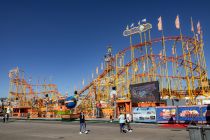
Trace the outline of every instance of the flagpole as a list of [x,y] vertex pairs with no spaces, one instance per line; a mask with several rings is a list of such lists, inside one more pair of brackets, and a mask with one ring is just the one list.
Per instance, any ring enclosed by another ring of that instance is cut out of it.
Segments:
[[166,58],[166,52],[165,43],[165,39],[163,30],[162,21],[162,17],[160,17],[159,20],[161,20],[161,29],[162,33],[161,31],[162,35],[162,41],[163,51],[164,61],[163,62],[165,63],[165,67],[166,67],[164,71],[163,69],[164,74],[166,74],[167,83],[165,84],[167,84],[166,87],[168,88],[170,97],[171,97],[170,87],[169,83],[168,74],[168,68]]
[[[177,29],[179,29],[181,42],[183,55],[184,56],[184,60],[186,63],[186,55],[184,50],[183,37],[181,27],[179,22],[179,18],[178,15],[175,22],[175,24]],[[192,103],[194,104],[194,100],[191,92],[190,85],[190,81],[188,73],[188,71],[185,65],[183,63],[183,65],[185,69],[186,76],[187,82],[186,80],[188,94],[190,97]],[[178,28],[176,24],[179,24],[179,25]],[[176,23],[177,22],[177,18],[178,18],[178,23]]]
[[[176,62],[176,73],[180,78],[181,76],[181,72],[177,70],[179,66],[178,59],[177,60],[178,56],[176,46],[175,48]],[[181,77],[178,82],[177,80],[177,84],[180,90],[183,90],[182,82],[181,79],[182,81]]]
[[[150,43],[150,50],[151,58],[152,66],[154,69],[155,66],[153,52],[152,47],[152,43]],[[156,78],[155,71],[153,69],[153,79],[155,82]],[[151,36],[150,31],[152,30],[149,30],[149,42],[151,42]]]
[[[163,85],[165,84],[163,83],[163,77],[160,77],[160,80],[162,80],[160,81],[160,89],[162,90],[164,86]],[[162,68],[160,64],[160,73],[161,73],[161,75],[164,75],[164,72],[162,72]],[[161,53],[162,56],[162,53]],[[162,52],[162,51],[161,51]],[[163,73],[163,74],[162,74]]]
[[166,68],[165,67],[165,72],[167,80],[167,87],[169,91],[170,99],[171,97],[171,92],[170,87],[170,83],[168,75],[168,67],[166,59],[167,56],[166,55],[165,40],[163,29],[162,30],[162,39],[163,51],[164,55],[163,53],[164,57],[164,61]]
[[[158,19],[158,25],[157,23],[158,29],[158,31],[163,31],[161,32],[162,34],[162,47],[163,45],[163,35],[164,37],[163,30],[162,22],[162,18],[161,15]],[[161,84],[160,83],[161,87],[160,85],[161,89],[160,92],[162,92],[162,96],[164,96],[163,92],[164,93],[163,89],[164,87],[164,82],[163,77],[160,77],[161,82],[160,80]],[[163,50],[161,50],[159,54],[159,58],[162,62],[162,56]],[[162,69],[162,65],[160,65],[160,73],[163,75],[165,75],[165,73]]]
[[206,61],[204,55],[203,42],[203,37],[202,32],[201,30],[200,39],[200,45],[201,43],[200,47],[201,45],[202,54],[203,55],[201,55],[203,60],[203,64],[202,64],[205,69],[206,69]]
[[[189,73],[191,74],[191,81],[189,78],[189,85],[190,83],[189,87],[191,84],[192,88],[193,89],[190,89],[191,94],[195,94],[195,78],[192,70],[191,69]],[[188,58],[190,62],[192,62],[191,53],[190,52],[191,50],[189,48],[189,44],[187,41],[187,45],[186,45],[188,53]],[[192,31],[194,35],[194,39],[195,37],[194,28],[192,18],[191,16],[191,31]],[[190,68],[193,69],[192,66],[193,68],[192,64],[193,63],[190,63]],[[197,46],[196,47],[197,49]]]
[[[146,33],[145,31],[144,34],[144,40],[146,51],[145,49],[146,53],[146,63],[147,71],[149,71],[149,67],[148,56],[148,47],[146,43],[147,42]],[[150,81],[148,80],[152,81],[151,80],[148,76],[147,80]],[[146,71],[146,68],[145,69]]]
[[[141,45],[143,41],[142,36],[141,27],[140,29],[141,26],[140,21],[138,22],[140,33],[139,31],[140,39],[140,40]],[[141,47],[140,50],[140,54],[143,54],[143,47]],[[142,77],[142,82],[144,82],[144,77]],[[140,61],[141,63],[141,60]],[[143,68],[143,65],[142,66]],[[139,80],[139,82],[140,82],[140,81]]]
[[[199,67],[200,72],[199,70],[200,74],[200,82],[203,95],[204,93],[204,88],[202,82],[202,73],[201,68],[203,65],[202,61],[203,63],[202,59],[203,49],[202,51],[201,45],[202,41],[201,43],[201,34],[200,36],[200,41],[199,43],[199,39],[196,35],[195,37],[196,39],[196,43],[198,40],[198,47],[199,47],[201,51],[199,51],[200,53],[198,55],[198,60],[201,60],[199,61],[199,65],[200,69]],[[200,33],[200,24],[198,21],[197,26],[197,31],[199,35]]]
[[[173,76],[175,76],[175,67],[173,61],[174,63],[174,59],[175,49],[175,42],[174,45],[172,47],[172,53],[173,57],[172,62],[172,66]],[[174,89],[176,90],[176,86],[177,87],[175,83],[174,85]],[[172,90],[172,86],[170,84],[171,88]],[[170,82],[171,84],[171,81]],[[176,81],[175,82],[176,84]]]
[[191,16],[191,31],[193,32],[193,36],[196,41],[196,37],[194,29],[193,20]]
[[142,33],[140,29],[141,23],[140,25],[140,20],[139,23],[138,22],[140,32],[139,32],[141,44],[142,44]]
[[[140,43],[141,45],[143,41],[142,36],[141,26],[140,21],[138,22],[139,28],[140,33],[139,31],[140,38]],[[143,54],[143,49],[142,48],[144,47],[141,47],[140,50],[140,54]],[[144,77],[142,77],[142,81],[140,81],[140,78],[139,81],[140,82],[144,82]],[[141,65],[139,66],[141,67],[142,66],[143,69],[143,65]],[[141,64],[141,59],[140,62]],[[142,69],[140,69],[140,70],[141,70]]]
[[[132,43],[132,35],[130,33],[130,40],[131,54],[131,62],[134,58],[134,49]],[[135,71],[133,66],[132,68],[132,82],[134,82],[135,76]]]
[[[193,93],[194,95],[195,89],[195,85],[194,80],[195,82],[194,78],[195,80],[194,75],[192,70],[193,68],[192,63],[191,63],[190,63],[190,67],[191,69],[189,73],[191,74],[191,80],[189,81],[192,87],[191,91],[190,89],[192,95]],[[191,56],[190,51],[192,50],[189,50],[189,43],[187,43],[187,47],[186,45],[188,52],[188,57],[189,61],[192,62]]]
[[[201,51],[202,55],[200,56],[202,56],[203,64],[202,64],[204,69],[206,70],[205,73],[205,75],[204,75],[206,79],[204,80],[207,80],[207,87],[208,85],[208,75],[206,67],[206,62],[204,54],[204,49],[203,45],[204,47],[203,42],[203,33],[201,29],[200,38],[200,42],[201,46],[200,44],[201,49],[202,53]],[[203,85],[202,87],[204,88]],[[204,89],[203,92],[204,94]]]
[[132,43],[132,35],[130,35],[130,40],[131,52],[131,60],[133,60],[134,56]]
[[[201,65],[201,64],[200,60],[201,62],[198,52],[198,46],[199,48],[197,41],[196,34],[194,28],[193,20],[191,16],[191,30],[193,33],[194,42],[195,46],[196,57],[198,62],[199,70],[198,68],[199,74],[200,79],[202,79],[201,73],[202,75],[201,71],[201,67],[200,69]],[[204,91],[203,88],[202,84],[201,87],[203,92]]]
[[115,69],[116,73],[115,78],[115,84],[116,88],[118,88],[117,84],[118,86],[118,54],[116,54],[115,59],[115,66],[116,64]]

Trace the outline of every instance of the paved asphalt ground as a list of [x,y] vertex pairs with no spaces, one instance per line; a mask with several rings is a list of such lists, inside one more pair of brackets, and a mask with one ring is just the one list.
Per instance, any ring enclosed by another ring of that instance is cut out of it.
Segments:
[[156,124],[132,124],[134,131],[121,134],[119,130],[119,124],[115,123],[102,122],[98,123],[92,122],[87,122],[87,129],[90,130],[89,134],[85,134],[79,135],[79,122],[71,122],[49,121],[22,121],[18,121],[13,121],[6,123],[0,122],[0,140],[189,140],[189,135],[187,129],[169,128],[163,128]]

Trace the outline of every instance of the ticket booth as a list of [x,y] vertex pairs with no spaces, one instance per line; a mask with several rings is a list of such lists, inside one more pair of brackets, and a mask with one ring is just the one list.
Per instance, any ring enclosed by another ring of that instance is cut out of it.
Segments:
[[116,116],[118,117],[120,113],[132,113],[132,105],[131,100],[116,100]]
[[13,107],[12,116],[13,117],[19,117],[19,118],[23,117],[27,117],[28,114],[31,108],[32,107]]

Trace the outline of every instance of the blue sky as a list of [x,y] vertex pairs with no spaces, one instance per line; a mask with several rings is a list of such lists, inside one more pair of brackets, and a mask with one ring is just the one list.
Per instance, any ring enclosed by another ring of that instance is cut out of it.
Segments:
[[67,92],[72,95],[75,86],[82,87],[82,78],[87,84],[87,79],[91,79],[92,72],[95,72],[96,67],[100,65],[103,60],[103,57],[106,51],[106,47],[110,44],[112,45],[114,54],[126,47],[129,47],[129,39],[122,36],[122,33],[126,26],[135,23],[144,18],[153,25],[152,34],[153,38],[161,36],[157,29],[157,18],[162,15],[165,35],[178,35],[179,33],[174,26],[174,21],[177,14],[179,14],[182,29],[184,33],[190,33],[190,17],[193,17],[194,22],[200,21],[204,32],[205,51],[208,70],[210,63],[210,59],[208,55],[210,52],[209,45],[210,47],[210,19],[208,14],[210,13],[210,3],[206,0],[178,0],[174,1],[162,0],[125,0],[121,1],[113,0],[44,0],[20,0],[16,1],[6,0],[1,0],[0,3],[0,96],[8,96],[9,82],[8,74],[9,70],[17,66],[25,71],[27,75],[32,76],[32,82],[36,83],[38,79],[41,81],[51,79],[52,82],[58,85],[58,90],[63,94]]

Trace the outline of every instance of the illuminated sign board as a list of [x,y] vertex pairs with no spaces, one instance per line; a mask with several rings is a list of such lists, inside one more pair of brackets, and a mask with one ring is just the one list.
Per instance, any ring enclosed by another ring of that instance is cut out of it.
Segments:
[[160,102],[160,97],[159,86],[159,82],[157,81],[153,81],[151,82],[142,83],[134,84],[130,85],[130,87],[131,99],[133,103],[146,102]]

